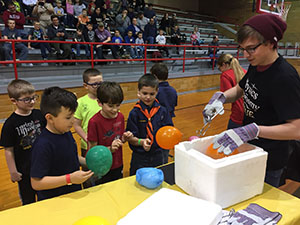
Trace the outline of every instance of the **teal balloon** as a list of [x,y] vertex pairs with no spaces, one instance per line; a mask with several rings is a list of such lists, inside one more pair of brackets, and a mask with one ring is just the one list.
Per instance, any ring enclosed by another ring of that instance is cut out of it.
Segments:
[[86,157],[86,162],[87,166],[90,170],[94,172],[94,174],[100,178],[104,176],[104,175],[108,173],[112,165],[112,154],[110,150],[107,147],[99,145],[93,147],[87,152]]

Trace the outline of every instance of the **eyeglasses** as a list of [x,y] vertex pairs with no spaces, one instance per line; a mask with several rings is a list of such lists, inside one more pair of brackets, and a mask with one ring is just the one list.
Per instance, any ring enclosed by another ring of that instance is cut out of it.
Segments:
[[32,102],[32,101],[36,101],[39,97],[38,95],[34,95],[33,97],[28,97],[21,99],[17,99],[17,101],[22,101],[26,104],[28,104]]
[[249,54],[253,54],[259,46],[263,44],[263,42],[260,43],[254,47],[250,48],[252,47],[243,48],[239,46],[238,49],[239,47],[239,51],[244,52],[245,51]]
[[101,86],[99,85],[103,82],[99,82],[91,83],[85,82],[86,84],[93,87],[93,88],[97,88],[99,86]]

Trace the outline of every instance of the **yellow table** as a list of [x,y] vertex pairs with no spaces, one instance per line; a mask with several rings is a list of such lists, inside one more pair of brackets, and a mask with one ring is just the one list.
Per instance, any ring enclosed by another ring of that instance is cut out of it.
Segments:
[[[7,225],[70,225],[79,219],[88,216],[100,216],[107,219],[112,224],[116,224],[118,220],[126,215],[130,211],[147,198],[157,190],[149,190],[136,183],[134,176],[113,182],[76,192],[66,195],[24,206],[0,212],[0,224]],[[256,203],[272,211],[279,211],[283,216],[279,224],[296,225],[300,225],[300,200],[288,194],[266,184],[264,188],[263,194],[232,207],[237,210],[245,208],[251,203]],[[171,186],[165,183],[161,186],[182,191],[175,185]]]

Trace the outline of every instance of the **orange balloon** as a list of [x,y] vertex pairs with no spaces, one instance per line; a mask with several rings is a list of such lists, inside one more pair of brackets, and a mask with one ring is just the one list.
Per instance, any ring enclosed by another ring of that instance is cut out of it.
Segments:
[[156,134],[156,141],[159,146],[164,149],[173,149],[176,144],[177,144],[181,141],[182,137],[182,133],[176,128],[172,126],[164,126],[159,129]]
[[209,156],[214,159],[219,159],[233,155],[237,154],[239,153],[238,149],[233,150],[233,152],[231,154],[227,155],[226,156],[223,152],[219,153],[218,150],[219,149],[214,149],[213,146],[213,142],[207,149],[205,153],[208,157]]

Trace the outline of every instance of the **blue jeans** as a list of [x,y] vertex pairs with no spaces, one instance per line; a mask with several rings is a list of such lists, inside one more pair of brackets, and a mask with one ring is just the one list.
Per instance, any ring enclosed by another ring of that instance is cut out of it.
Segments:
[[83,46],[85,50],[85,53],[87,57],[91,55],[90,54],[89,46],[85,44],[75,44],[76,50],[76,56],[79,57],[80,55],[80,48]]
[[[28,48],[22,43],[15,43],[15,49],[20,51],[19,58],[21,60],[26,60],[28,55]],[[12,48],[12,44],[10,43],[4,43],[4,47],[3,45],[5,55],[5,59],[8,60],[12,60],[12,52],[11,54]]]
[[143,46],[137,46],[134,48],[136,48],[135,52],[136,51],[137,58],[143,58],[144,48]]
[[[148,38],[147,36],[146,42],[147,40],[148,44],[154,44],[154,37],[150,36]],[[147,48],[152,49],[155,48],[153,47],[155,46],[151,46]]]
[[[213,65],[214,62],[214,65],[215,66],[216,66],[216,62],[215,64],[214,61],[214,59],[211,59],[211,60],[210,64]],[[209,55],[210,58],[214,57],[214,54],[212,53],[210,54]],[[215,55],[216,60],[219,56],[220,55],[215,54]]]
[[135,47],[133,48],[130,46],[125,46],[125,47],[127,51],[128,52],[129,52],[131,58],[135,59],[136,57],[137,59],[137,53]]
[[278,169],[280,170],[270,170],[268,171],[267,169],[265,177],[265,182],[275,187],[279,187],[281,176],[283,172],[283,169]]
[[35,48],[40,48],[42,57],[43,59],[48,57],[46,50],[47,48],[48,52],[51,52],[52,51],[50,46],[49,43],[41,43],[33,42],[35,43],[31,43],[31,46]]

